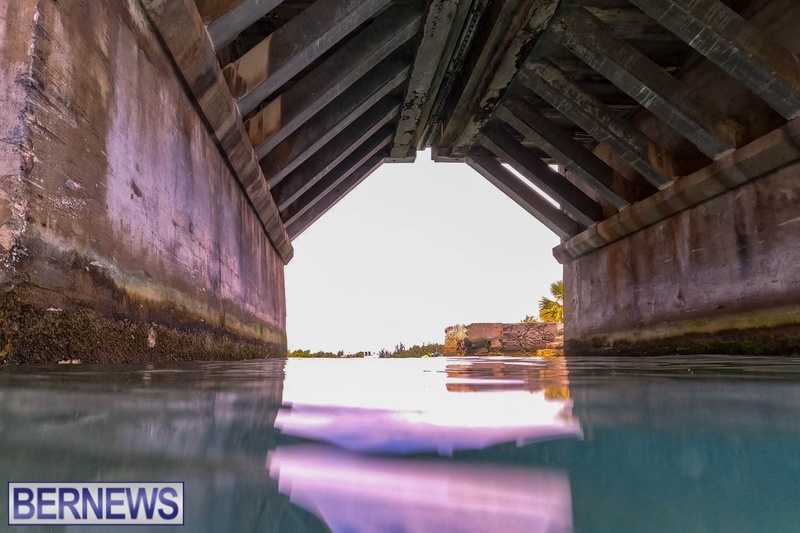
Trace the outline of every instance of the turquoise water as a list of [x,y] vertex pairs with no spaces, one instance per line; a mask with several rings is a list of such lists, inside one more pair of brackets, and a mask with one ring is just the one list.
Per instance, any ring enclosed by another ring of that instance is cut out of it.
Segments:
[[[496,358],[392,360],[290,360],[107,367],[103,366],[1,367],[0,378],[0,530],[7,524],[7,481],[184,481],[186,526],[152,528],[158,531],[221,532],[485,532],[798,532],[800,527],[800,359],[767,359],[697,356],[689,358],[589,359],[524,359]],[[103,531],[103,527],[7,527],[11,531]],[[113,527],[111,531],[145,531],[145,527]]]

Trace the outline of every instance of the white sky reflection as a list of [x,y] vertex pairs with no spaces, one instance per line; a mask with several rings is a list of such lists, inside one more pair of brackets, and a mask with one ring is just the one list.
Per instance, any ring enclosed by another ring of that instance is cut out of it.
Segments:
[[301,445],[279,448],[270,454],[268,464],[270,476],[278,480],[280,492],[288,495],[291,501],[323,519],[334,533],[346,532],[379,533],[387,532],[420,533],[439,532],[484,533],[489,532],[564,533],[572,531],[572,501],[569,480],[564,473],[539,469],[467,464],[444,461],[416,460],[362,456],[324,445]]
[[472,450],[515,441],[518,445],[554,438],[582,438],[581,425],[571,414],[566,368],[554,361],[535,360],[440,358],[395,360],[387,359],[289,360],[286,365],[282,407],[275,424],[283,433],[316,441],[312,444],[280,446],[266,458],[270,477],[277,480],[280,492],[289,496],[291,502],[320,517],[334,533],[357,532],[530,532],[567,533],[573,530],[572,498],[569,477],[561,471],[523,465],[474,464],[457,459],[408,457],[410,453],[435,452],[449,457],[457,450]]
[[458,449],[476,449],[507,442],[523,443],[545,439],[581,436],[580,422],[571,416],[571,399],[548,399],[544,390],[530,391],[514,380],[473,380],[477,383],[492,383],[500,390],[476,392],[450,392],[447,383],[464,383],[464,378],[447,378],[447,366],[463,367],[465,360],[441,359],[403,360],[314,360],[290,359],[287,363],[283,394],[284,403],[292,407],[281,410],[275,426],[290,435],[331,443],[353,450],[373,452],[408,453],[434,451],[448,456]]

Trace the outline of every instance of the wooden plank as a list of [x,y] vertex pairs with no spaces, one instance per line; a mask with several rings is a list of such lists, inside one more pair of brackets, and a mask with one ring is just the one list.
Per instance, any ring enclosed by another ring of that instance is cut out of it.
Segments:
[[479,138],[479,143],[493,153],[504,162],[508,164],[549,197],[559,204],[564,211],[582,225],[588,227],[592,225],[603,218],[601,206],[570,182],[541,159],[537,157],[509,134],[500,128],[494,127],[487,127]]
[[423,126],[420,122],[424,106],[431,95],[433,81],[448,41],[449,35],[458,10],[459,0],[433,0],[430,5],[423,30],[420,44],[417,49],[413,68],[406,93],[406,97],[396,133],[391,147],[389,160],[395,162],[412,162],[416,156],[416,144],[420,135],[419,129]]
[[292,78],[359,26],[376,14],[388,4],[390,0],[316,0],[306,9],[259,43],[234,62],[224,67],[223,72],[232,94],[237,100],[242,113],[246,115]]
[[[597,140],[608,145],[610,149],[621,157],[656,187],[662,188],[670,183],[671,179],[654,166],[650,159],[650,154],[665,154],[662,150],[650,139],[622,118],[615,114],[597,98],[587,93],[563,74],[556,66],[546,61],[535,61],[527,64],[520,72],[518,79],[523,85],[532,90]],[[666,159],[672,160],[667,154]]]
[[286,91],[273,100],[246,122],[245,126],[252,144],[259,154],[266,154],[323,108],[417,33],[421,24],[423,10],[415,6],[404,4],[390,7],[311,72]]
[[564,240],[570,239],[584,229],[579,224],[524,183],[492,157],[470,156],[467,160],[467,164],[475,170],[559,237]]
[[[455,88],[457,92],[462,85],[463,76],[460,75],[467,65],[474,42],[480,32],[483,17],[490,0],[476,0],[471,2],[459,1],[451,28],[451,32],[442,54],[441,60],[432,84],[432,93],[423,106],[420,119],[422,126],[416,144],[417,149],[421,150],[433,144],[433,139],[441,135],[445,116],[449,112],[450,96]],[[433,151],[434,159],[437,151]]]
[[551,35],[560,43],[692,143],[710,158],[715,159],[737,147],[743,136],[743,128],[717,110],[692,90],[665,71],[629,44],[613,35],[609,28],[584,9],[576,9],[565,13],[551,26]]
[[397,88],[406,80],[410,69],[407,62],[397,59],[389,58],[358,81],[350,88],[278,145],[261,160],[261,166],[271,188],[281,180],[384,97]]
[[294,239],[309,227],[341,200],[351,191],[368,177],[382,164],[381,160],[376,161],[370,160],[355,171],[331,190],[310,208],[287,227],[291,239]]
[[376,135],[358,148],[317,183],[281,212],[284,223],[288,226],[298,219],[333,189],[359,168],[370,162],[373,166],[381,164],[386,156],[378,153],[386,146],[385,138],[380,136]]
[[230,164],[271,241],[284,263],[289,263],[293,254],[293,249],[285,228],[261,171],[258,161],[244,129],[238,107],[229,92],[218,63],[212,45],[196,7],[190,0],[140,0],[145,12],[167,48],[179,73],[183,77],[219,144],[221,152]]
[[361,117],[349,126],[272,189],[273,196],[280,210],[284,209],[323,177],[359,146],[378,131],[387,132],[392,135],[394,130],[392,126],[388,125],[400,112],[401,102],[397,99],[388,97],[377,104]]
[[602,22],[610,27],[611,31],[618,37],[627,41],[634,40],[652,42],[656,41],[673,42],[680,41],[677,37],[638,9],[629,4],[623,7],[601,7],[588,5],[584,7]]
[[800,116],[800,59],[773,41],[770,36],[760,31],[742,17],[718,0],[629,0],[636,6],[660,23],[761,98],[776,111],[788,119]]
[[216,50],[220,50],[231,42],[240,34],[251,25],[281,4],[281,0],[197,0],[197,6],[203,20],[207,25],[206,29]]
[[507,98],[496,110],[495,116],[508,124],[567,169],[586,183],[595,191],[617,209],[625,208],[630,202],[615,192],[613,184],[613,169],[597,157],[594,153],[577,141],[567,132],[543,116],[531,106],[525,103]]
[[206,25],[223,16],[234,9],[245,0],[195,0],[195,5],[200,15],[202,22]]
[[784,126],[716,161],[707,167],[674,182],[668,187],[597,224],[555,248],[552,253],[561,264],[566,263],[657,223],[751,181],[767,176],[785,166],[797,162],[800,158],[800,119],[795,119]]
[[497,105],[510,85],[529,49],[544,32],[562,0],[510,0],[490,5],[489,14],[497,13],[496,17],[480,24],[491,24],[491,31],[485,42],[475,49],[477,57],[467,63],[471,68],[465,71],[469,77],[463,89],[457,92],[458,96],[451,114],[444,127],[439,146],[449,147],[446,160],[463,159],[475,142],[482,128],[488,121]]

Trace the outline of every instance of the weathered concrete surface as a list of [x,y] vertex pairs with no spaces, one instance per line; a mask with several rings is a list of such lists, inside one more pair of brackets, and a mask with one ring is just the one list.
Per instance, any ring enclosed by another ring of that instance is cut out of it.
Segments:
[[27,223],[25,217],[28,201],[28,185],[25,180],[28,172],[35,162],[27,132],[29,109],[26,102],[27,88],[25,82],[29,77],[31,67],[29,53],[33,43],[32,32],[36,10],[32,2],[6,3],[0,6],[0,89],[0,118],[0,213],[0,246],[3,252],[2,271],[14,266],[21,257],[15,243],[25,231]]
[[1,246],[2,328],[2,362],[51,362],[70,357],[84,362],[251,357],[285,353],[285,309],[282,261],[271,245],[257,217],[180,82],[169,59],[136,1],[61,4],[53,0],[22,0],[0,6],[0,87],[4,96],[1,107],[0,177]]
[[797,237],[800,220],[800,165],[796,164],[693,208],[565,265],[566,350],[568,354],[603,353],[800,353],[800,248]]
[[444,355],[455,356],[496,355],[534,355],[543,350],[550,350],[559,347],[560,325],[553,323],[475,323],[466,326],[460,325],[449,327],[445,331]]
[[657,193],[625,209],[560,245],[554,251],[555,257],[563,263],[632,234],[642,229],[699,204],[747,182],[761,178],[784,166],[794,164],[800,157],[800,120],[796,119],[785,126],[730,154],[699,171],[674,182]]
[[413,162],[415,158],[424,125],[421,121],[429,98],[436,95],[442,78],[436,76],[442,57],[452,55],[452,45],[448,51],[449,34],[458,23],[459,16],[459,0],[434,0],[429,3],[428,12],[411,74],[403,108],[391,150],[389,160],[395,162]]
[[[758,97],[735,83],[722,71],[700,61],[680,74],[681,82],[703,94],[725,114],[744,126],[743,141],[749,144],[708,166],[709,161],[693,156],[683,140],[648,113],[639,113],[632,122],[661,146],[679,156],[688,175],[677,180],[674,185],[612,217],[556,249],[556,256],[564,261],[566,354],[622,354],[633,355],[683,353],[791,354],[800,352],[800,288],[798,225],[800,221],[800,162],[800,138],[797,120],[786,123]],[[800,36],[795,27],[800,8],[795,2],[781,0],[768,3],[754,3],[742,14],[777,44],[796,54],[800,51]],[[615,157],[603,154],[614,168],[620,168]]]
[[209,125],[225,159],[230,166],[259,218],[273,245],[285,263],[289,262],[293,255],[293,250],[276,205],[269,192],[252,146],[248,141],[238,106],[229,91],[201,18],[191,0],[176,0],[168,3],[157,0],[138,0],[143,9],[197,104],[203,118]]

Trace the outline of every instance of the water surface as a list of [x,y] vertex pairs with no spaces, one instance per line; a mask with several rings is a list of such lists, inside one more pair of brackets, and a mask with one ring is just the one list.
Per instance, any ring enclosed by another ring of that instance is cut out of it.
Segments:
[[[484,358],[377,360],[286,360],[107,367],[99,366],[1,367],[0,376],[0,502],[6,502],[8,481],[183,481],[185,485],[185,527],[153,529],[199,532],[451,532],[611,532],[800,531],[800,359],[695,356],[690,358],[538,359]],[[9,529],[23,531],[97,531],[103,528],[71,526]],[[145,527],[114,527],[111,531],[144,531]]]

